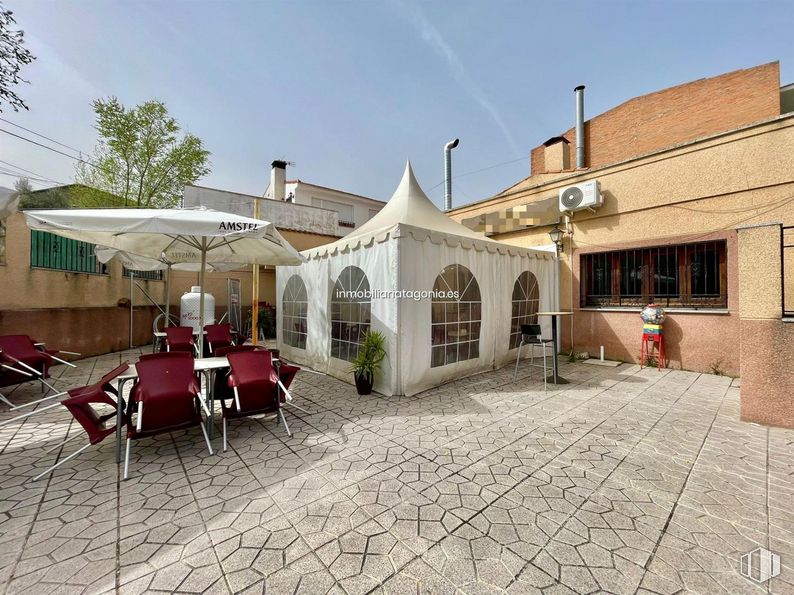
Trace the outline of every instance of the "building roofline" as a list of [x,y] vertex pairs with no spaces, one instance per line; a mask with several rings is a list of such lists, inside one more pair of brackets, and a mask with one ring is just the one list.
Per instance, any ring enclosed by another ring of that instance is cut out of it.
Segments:
[[588,175],[609,169],[702,143],[708,142],[723,137],[782,121],[791,120],[794,124],[794,112],[783,114],[709,135],[685,141],[646,153],[641,154],[616,162],[572,172],[568,175],[562,176],[519,189],[509,190],[519,184],[530,180],[532,176],[527,177],[498,194],[485,199],[462,205],[448,212],[456,212],[472,207],[485,205],[486,203],[497,202],[504,199],[548,186],[557,185],[561,182],[575,179],[583,175]]
[[547,147],[559,142],[563,142],[570,145],[570,141],[563,136],[555,136],[550,138],[541,145]]
[[121,197],[116,196],[109,192],[86,185],[81,183],[74,182],[67,184],[59,184],[46,188],[31,190],[30,194],[41,193],[57,189],[65,189],[78,187],[93,190],[97,192],[102,192],[111,196],[121,199]]
[[[737,73],[755,70],[780,64],[780,60],[773,60],[768,62],[744,68],[740,68],[711,76],[706,76],[667,87],[629,98],[602,112],[589,118],[585,121],[586,125],[593,120],[619,109],[628,104],[677,89],[716,79],[733,75]],[[551,138],[532,149],[533,152],[540,147],[548,146],[561,139],[569,143],[563,136],[573,131],[576,127],[568,127],[562,134]],[[503,189],[491,198],[468,204],[477,204],[510,192],[512,188],[532,177],[531,175]],[[646,153],[627,158],[629,159],[646,156],[653,153]],[[794,83],[779,88],[782,91],[789,86],[794,86]],[[671,147],[664,147],[655,151],[662,151]],[[598,167],[610,166],[615,164],[606,164]],[[735,129],[718,133],[729,132]],[[469,205],[462,205],[462,208]]]
[[306,182],[300,179],[294,179],[292,180],[286,180],[286,184],[298,184],[335,192],[372,202],[382,205],[386,205],[386,201],[384,201],[345,191],[334,188]]
[[[673,85],[652,91],[644,94],[629,98],[606,110],[586,120],[587,122],[618,109],[630,103],[673,90],[693,85],[707,81],[731,76],[738,73],[760,69],[774,65],[779,65],[779,60],[772,61],[744,68],[740,68],[711,76],[707,76]],[[568,127],[564,134],[574,129],[576,127]]]
[[329,234],[311,231],[302,230],[286,227],[275,225],[276,229],[280,231],[288,231],[293,233],[297,233],[311,235],[333,238],[337,240],[345,236],[342,236],[333,234]]
[[327,212],[336,212],[331,210],[316,206],[296,203],[284,200],[274,199],[262,196],[258,196],[215,188],[205,186],[201,186],[193,184],[186,184],[185,187],[191,187],[234,195],[249,198],[253,200],[258,200],[284,204],[288,204],[294,207],[326,211]]
[[265,198],[260,196],[239,192],[221,189],[213,187],[205,186],[194,184],[185,184],[185,187],[191,187],[209,190],[242,196],[254,199],[258,199]]

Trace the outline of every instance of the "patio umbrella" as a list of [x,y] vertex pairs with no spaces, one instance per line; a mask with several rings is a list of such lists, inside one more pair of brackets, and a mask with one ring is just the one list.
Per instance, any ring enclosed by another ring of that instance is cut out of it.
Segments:
[[[136,255],[120,250],[103,246],[95,246],[94,253],[99,261],[104,264],[115,258],[127,269],[131,271],[147,271],[166,270],[165,280],[166,284],[165,291],[166,297],[165,312],[160,308],[145,291],[141,288],[147,298],[155,304],[165,316],[165,327],[170,326],[170,296],[171,270],[194,271],[198,272],[201,267],[200,263],[187,262],[181,263],[172,263],[165,258],[157,259]],[[225,272],[239,269],[246,265],[207,262],[207,270],[213,272]],[[132,323],[133,318],[131,307],[130,316],[130,347],[132,347],[133,336]],[[130,274],[130,289],[132,301],[132,290],[133,276]]]
[[[278,232],[271,222],[203,208],[190,209],[95,209],[33,210],[25,212],[28,227],[73,239],[92,243],[122,251],[129,254],[172,263],[200,263],[200,328],[204,327],[204,295],[205,275],[208,263],[278,265],[299,265],[305,260]],[[203,350],[203,342],[199,341],[200,357]]]

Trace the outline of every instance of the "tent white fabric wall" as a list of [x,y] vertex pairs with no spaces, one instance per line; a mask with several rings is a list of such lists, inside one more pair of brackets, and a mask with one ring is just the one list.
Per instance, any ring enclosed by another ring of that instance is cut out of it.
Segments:
[[[297,274],[307,286],[308,301],[306,350],[284,343],[280,318],[278,344],[285,358],[351,382],[350,362],[331,357],[331,327],[330,312],[331,292],[340,273],[348,266],[357,266],[365,272],[372,290],[432,290],[437,277],[447,265],[459,264],[470,270],[478,282],[482,301],[482,318],[478,358],[431,368],[431,299],[371,299],[371,328],[383,333],[386,338],[387,357],[374,389],[385,395],[400,394],[412,395],[448,381],[504,365],[515,358],[516,350],[509,350],[513,285],[522,271],[532,271],[539,284],[540,311],[558,309],[557,263],[552,254],[495,242],[451,220],[434,206],[418,186],[409,164],[399,187],[385,208],[365,226],[333,244],[302,252],[309,261],[299,266],[277,267],[277,310],[283,312],[284,289],[289,278]],[[541,318],[545,336],[551,337],[549,320]]]
[[[479,358],[431,368],[431,300],[415,301],[405,300],[401,301],[401,358],[402,394],[412,395],[451,380],[475,373],[500,367],[516,357],[516,350],[508,350],[510,330],[513,287],[519,275],[527,269],[537,277],[540,293],[539,311],[556,309],[556,262],[532,251],[502,244],[497,251],[494,246],[495,242],[474,242],[448,236],[442,240],[418,229],[403,230],[400,247],[401,277],[400,286],[411,288],[432,288],[436,278],[446,265],[455,264],[463,265],[471,271],[479,284],[482,302],[482,317]],[[551,337],[550,319],[541,317],[539,321],[546,337]]]

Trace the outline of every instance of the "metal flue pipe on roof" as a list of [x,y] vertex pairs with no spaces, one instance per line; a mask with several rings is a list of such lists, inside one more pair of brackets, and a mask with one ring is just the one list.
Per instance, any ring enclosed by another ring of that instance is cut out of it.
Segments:
[[581,169],[586,167],[585,162],[585,143],[584,120],[584,85],[580,85],[575,88],[576,106],[576,124],[575,128],[576,140],[576,168]]
[[452,206],[452,175],[451,154],[451,150],[457,147],[459,143],[459,139],[457,138],[449,142],[444,146],[445,192],[445,211],[451,210]]

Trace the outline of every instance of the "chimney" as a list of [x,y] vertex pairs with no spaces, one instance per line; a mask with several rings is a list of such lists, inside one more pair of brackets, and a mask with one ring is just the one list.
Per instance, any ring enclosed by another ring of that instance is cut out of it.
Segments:
[[274,160],[271,165],[270,192],[270,199],[285,201],[286,170],[287,162],[279,160]]
[[452,209],[452,175],[451,150],[457,147],[459,143],[459,139],[456,138],[444,145],[444,156],[445,204],[445,210],[448,211]]
[[570,170],[570,162],[569,141],[564,137],[554,137],[548,140],[543,144],[544,172],[560,172]]
[[586,166],[585,151],[584,113],[584,85],[580,85],[575,88],[576,106],[576,169],[584,169]]

